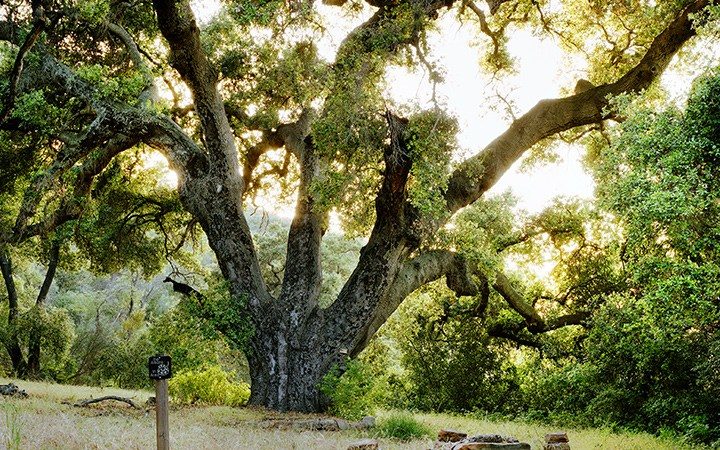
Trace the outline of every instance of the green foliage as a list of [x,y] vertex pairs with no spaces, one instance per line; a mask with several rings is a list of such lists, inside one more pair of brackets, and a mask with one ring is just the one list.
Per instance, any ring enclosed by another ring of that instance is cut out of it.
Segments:
[[[327,210],[334,207],[340,213],[346,231],[353,235],[361,235],[369,230],[374,220],[374,205],[370,200],[380,184],[382,171],[382,149],[387,145],[388,127],[383,114],[387,108],[381,85],[387,63],[398,59],[398,46],[414,39],[420,41],[429,22],[421,3],[405,2],[390,8],[369,27],[361,32],[351,34],[338,51],[333,76],[329,81],[329,93],[324,102],[321,115],[312,125],[312,136],[319,153],[332,161],[325,173],[313,183],[312,189],[318,210]],[[424,212],[437,213],[436,205],[444,180],[429,195],[419,188],[424,181],[442,180],[446,177],[448,150],[452,143],[440,141],[451,133],[455,123],[440,114],[419,114],[411,124],[415,155],[418,161],[412,192],[416,203]]]
[[44,374],[51,376],[63,367],[68,357],[68,353],[75,334],[73,324],[65,310],[55,308],[33,307],[20,315],[14,329],[22,343],[28,346],[31,337],[40,336],[41,354],[41,368]]
[[[596,168],[603,205],[622,225],[577,202],[565,200],[523,223],[515,219],[510,196],[484,199],[463,210],[426,248],[456,248],[471,269],[488,274],[505,265],[519,267],[512,280],[547,318],[600,307],[589,336],[578,330],[557,332],[530,342],[544,344],[540,378],[518,372],[510,361],[528,356],[489,336],[491,330],[518,330],[531,339],[522,318],[496,296],[459,299],[437,284],[425,288],[403,307],[392,331],[395,340],[372,356],[401,352],[402,367],[380,370],[376,361],[350,362],[343,376],[331,375],[323,383],[339,415],[355,416],[386,400],[391,385],[399,398],[423,409],[505,412],[517,409],[516,387],[523,381],[530,398],[538,387],[570,389],[577,395],[575,405],[531,401],[537,411],[578,413],[581,404],[597,421],[651,427],[669,426],[696,439],[711,441],[716,433],[717,366],[720,220],[718,197],[718,81],[711,77],[697,84],[686,112],[625,111],[628,117],[616,144],[600,152]],[[372,11],[356,2],[344,10],[358,21],[373,17],[342,41],[332,62],[322,60],[326,34],[314,8],[307,2],[224,0],[225,15],[201,26],[202,44],[215,68],[241,153],[312,108],[318,119],[312,124],[309,149],[321,159],[311,190],[313,206],[323,213],[335,208],[350,234],[364,234],[375,217],[372,199],[383,177],[382,151],[388,144],[386,72],[389,65],[422,59],[421,50],[431,50],[425,37],[437,15],[426,1],[400,1]],[[124,287],[63,291],[56,304],[68,312],[64,320],[53,311],[23,311],[17,331],[45,336],[44,356],[55,377],[126,386],[148,385],[143,361],[158,350],[172,355],[187,384],[178,387],[186,401],[215,401],[192,397],[202,383],[231,383],[219,365],[245,348],[253,329],[244,312],[247,299],[211,278],[203,299],[184,299],[174,306],[167,298],[120,293]],[[90,195],[71,190],[82,169],[78,163],[54,180],[46,192],[27,192],[38,208],[29,223],[38,224],[61,203],[77,206],[81,217],[56,232],[67,238],[68,270],[89,261],[94,272],[112,273],[125,268],[148,278],[165,267],[168,257],[183,258],[182,250],[197,228],[172,190],[156,183],[162,174],[144,167],[145,152],[138,149],[124,152],[94,182]],[[593,82],[613,81],[641,58],[653,38],[687,1],[510,1],[480,21],[490,50],[483,64],[495,73],[509,70],[512,62],[505,48],[510,32],[524,24],[558,38],[569,51],[585,56]],[[179,85],[178,75],[157,67],[168,59],[149,4],[92,0],[63,2],[63,17],[43,34],[44,47],[123,113],[136,104],[146,81],[105,28],[108,21],[127,27],[160,77]],[[47,163],[68,149],[63,143],[82,134],[96,113],[78,98],[46,90],[24,92],[16,98],[11,123],[0,132],[0,229],[11,229],[23,189],[46,174]],[[427,219],[441,219],[457,125],[450,116],[437,110],[410,116],[406,131],[411,167],[408,200]],[[319,302],[323,307],[333,299],[357,260],[341,254],[362,245],[324,239],[326,275]],[[276,295],[282,279],[284,237],[275,229],[267,239],[258,239],[263,272]],[[175,120],[198,144],[204,139],[197,110]],[[529,269],[550,259],[559,260],[544,286]],[[0,72],[8,74],[16,50],[2,43]],[[296,161],[289,159],[288,180],[279,184],[285,196],[298,176]],[[19,288],[26,309],[33,280],[24,280]],[[32,255],[42,255],[44,244],[33,241]],[[27,57],[28,69],[38,62],[33,52]],[[27,17],[22,7],[8,16]],[[70,342],[74,356],[65,362]],[[269,165],[267,153],[258,171]],[[91,151],[88,164],[101,155]],[[182,263],[198,268],[187,256]],[[276,187],[259,181],[259,189]],[[179,104],[188,99],[181,88]]]
[[287,101],[292,98],[292,103],[298,107],[307,107],[322,91],[322,87],[326,85],[329,72],[326,66],[320,62],[317,48],[312,42],[303,41],[282,52],[276,59],[274,63],[269,64],[263,68],[262,78],[258,80],[256,88],[259,94],[264,95],[269,101],[267,106],[274,105],[279,108],[288,106]]
[[688,334],[686,326],[669,325],[669,321],[679,319],[666,311],[658,310],[652,299],[637,299],[617,297],[597,314],[593,327],[584,345],[587,352],[582,362],[561,367],[539,368],[532,386],[525,386],[529,409],[542,417],[573,421],[573,423],[595,426],[619,425],[652,432],[663,428],[672,430],[692,441],[711,442],[719,439],[715,412],[720,405],[711,388],[711,380],[697,375],[709,354],[712,360],[719,336],[715,333],[709,336],[699,330]]
[[422,214],[434,218],[440,218],[444,214],[445,208],[444,193],[447,188],[450,160],[452,153],[456,148],[455,136],[458,130],[456,121],[439,111],[420,113],[410,118],[406,131],[408,138],[408,148],[412,162],[411,175],[408,184],[408,191],[411,204],[420,210]]
[[48,132],[57,127],[60,120],[66,118],[61,109],[47,101],[45,94],[42,90],[34,90],[19,96],[15,101],[12,113],[13,117],[19,118],[43,132]]
[[489,272],[497,267],[501,260],[499,253],[511,242],[517,240],[516,221],[512,209],[516,204],[516,200],[509,192],[501,195],[488,198],[483,198],[461,211],[454,217],[452,222],[438,233],[438,237],[443,246],[458,249],[462,254],[473,266],[477,265],[481,270]]
[[129,336],[127,340],[116,341],[115,345],[106,349],[100,360],[101,364],[92,377],[99,382],[123,388],[149,388],[151,384],[148,378],[146,361],[155,353],[151,345],[143,334]]
[[126,102],[131,104],[136,102],[139,95],[145,87],[146,82],[141,73],[137,72],[131,72],[130,74],[119,76],[111,76],[110,69],[105,66],[96,64],[80,67],[77,74],[86,81],[98,86],[98,94],[102,99]]
[[559,28],[567,31],[561,40],[561,45],[571,52],[576,52],[589,59],[589,80],[597,84],[616,79],[630,67],[638,62],[644,53],[640,48],[646,47],[671,19],[687,2],[675,0],[653,3],[649,3],[642,0],[614,1],[603,0],[591,2],[576,0],[562,2],[562,7],[550,13],[551,8],[545,7],[545,21],[549,23],[551,29]]
[[35,139],[27,134],[24,139],[18,139],[11,143],[11,134],[0,130],[0,220],[7,219],[12,220],[16,213],[15,209],[20,206],[17,198],[12,196],[23,187],[27,179],[25,174],[32,173],[36,166],[37,162],[34,157],[37,151]]
[[543,375],[534,380],[535,386],[526,390],[531,409],[547,416],[566,414],[591,425],[612,424],[650,431],[663,430],[681,435],[690,441],[710,443],[720,440],[720,426],[718,421],[717,362],[720,316],[717,300],[720,296],[720,254],[718,246],[720,211],[720,181],[716,174],[720,161],[720,76],[713,72],[695,82],[686,110],[655,111],[624,102],[627,117],[611,146],[596,146],[594,162],[601,204],[621,220],[625,243],[621,255],[625,269],[626,287],[608,300],[594,316],[591,329],[578,354],[579,362],[542,368]]
[[109,0],[84,0],[77,2],[79,9],[79,15],[83,20],[93,24],[100,24],[106,21],[111,7]]
[[331,400],[330,411],[333,414],[349,420],[359,420],[365,416],[371,415],[384,397],[386,387],[383,379],[367,364],[359,360],[349,360],[343,373],[339,376],[337,368],[325,376],[319,386],[321,392]]
[[66,312],[74,324],[76,338],[68,341],[72,346],[63,368],[49,375],[57,381],[135,388],[146,388],[152,385],[147,376],[147,357],[160,353],[171,355],[175,371],[195,370],[205,364],[216,365],[234,369],[247,377],[246,361],[241,353],[231,349],[227,339],[205,318],[191,313],[194,309],[184,304],[194,299],[184,299],[178,304],[160,277],[150,280],[143,280],[135,274],[121,272],[109,277],[98,277],[84,271],[70,272],[60,271],[57,276],[58,295],[53,302],[56,308]]
[[265,26],[270,25],[272,20],[276,15],[284,3],[280,1],[274,0],[248,1],[249,0],[232,0],[228,2],[228,11],[233,18],[241,25],[248,25]]
[[382,109],[381,100],[377,92],[352,86],[340,86],[325,104],[324,108],[325,114],[313,123],[313,138],[323,155],[331,156],[335,160],[325,173],[313,183],[312,190],[318,208],[324,211],[336,206],[349,230],[355,230],[357,235],[367,231],[371,225],[374,217],[374,210],[372,202],[368,201],[368,193],[379,186],[383,143],[387,135],[387,126],[381,114]]
[[247,383],[234,381],[235,372],[226,372],[218,365],[204,365],[198,369],[179,372],[170,379],[169,386],[170,395],[178,402],[182,404],[201,404],[235,406],[242,406],[247,403],[250,396],[250,388]]
[[132,270],[140,269],[146,277],[158,272],[166,262],[166,257],[172,255],[182,259],[184,237],[194,237],[192,226],[186,236],[183,229],[191,224],[189,217],[183,210],[177,195],[167,186],[159,186],[149,181],[161,176],[159,171],[142,167],[142,161],[146,153],[138,151],[120,156],[101,174],[93,187],[92,200],[84,204],[85,212],[83,219],[76,226],[74,236],[78,254],[90,260],[94,271],[109,273],[126,268]]
[[467,298],[458,299],[435,284],[402,307],[406,314],[394,335],[402,352],[402,365],[405,371],[407,395],[411,406],[422,410],[468,412],[474,411],[495,412],[506,411],[512,407],[514,394],[518,385],[517,375],[509,359],[508,348],[489,339],[483,330],[485,325],[478,303],[479,299]]
[[393,413],[383,417],[378,421],[377,430],[378,435],[385,438],[397,439],[403,441],[408,441],[414,439],[426,438],[432,435],[430,428],[416,419],[412,414],[404,412]]
[[628,249],[639,259],[656,256],[680,260],[687,258],[698,258],[711,261],[718,251],[717,244],[720,233],[715,218],[720,216],[720,206],[716,201],[720,186],[715,170],[720,160],[718,124],[720,85],[717,77],[706,77],[696,83],[685,114],[675,110],[659,113],[648,110],[634,111],[632,120],[623,125],[623,130],[614,146],[607,150],[597,171],[601,184],[600,194],[607,207],[628,222]]
[[170,355],[173,359],[173,365],[179,371],[195,369],[204,365],[213,365],[234,366],[246,375],[247,369],[242,350],[246,349],[246,343],[253,330],[247,319],[242,313],[242,306],[231,302],[224,282],[211,278],[210,287],[205,293],[202,305],[194,298],[183,297],[173,308],[156,318],[150,325],[148,338],[156,352]]
[[182,299],[180,304],[153,320],[149,327],[147,339],[152,343],[152,347],[158,353],[169,355],[172,359],[174,370],[179,371],[199,367],[205,364],[215,364],[219,363],[218,353],[227,352],[226,345],[219,337],[216,331],[208,322],[197,316],[188,312],[188,308],[182,304],[186,299]]
[[[53,378],[63,371],[69,360],[71,346],[75,336],[74,324],[66,311],[60,308],[48,308],[34,306],[21,311],[15,323],[10,325],[5,321],[0,322],[0,340],[5,343],[10,341],[10,336],[16,336],[22,349],[27,349],[31,340],[38,336],[41,347],[40,360],[41,373],[36,375],[47,378]],[[0,309],[0,315],[7,318],[8,308],[5,303]]]
[[249,317],[245,314],[247,298],[230,294],[227,282],[218,274],[213,277],[209,277],[209,288],[204,294],[202,305],[197,300],[181,302],[182,306],[191,317],[200,318],[204,321],[218,333],[222,334],[232,349],[241,351],[247,349],[247,343],[253,332],[253,328]]

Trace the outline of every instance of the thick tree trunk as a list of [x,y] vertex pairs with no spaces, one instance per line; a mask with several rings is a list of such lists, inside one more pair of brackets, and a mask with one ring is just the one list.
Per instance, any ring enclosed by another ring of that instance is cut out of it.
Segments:
[[283,326],[277,329],[265,331],[256,331],[251,343],[251,348],[247,353],[251,378],[251,393],[250,404],[262,406],[281,411],[318,412],[326,410],[329,404],[328,399],[320,392],[319,385],[325,375],[335,366],[342,368],[344,355],[324,345],[303,345],[297,348],[288,344],[298,338],[282,332]]

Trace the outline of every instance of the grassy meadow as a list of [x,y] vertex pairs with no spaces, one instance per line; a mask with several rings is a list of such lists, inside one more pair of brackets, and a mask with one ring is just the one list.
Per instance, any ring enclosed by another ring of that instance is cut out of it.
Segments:
[[[63,403],[109,395],[127,397],[142,405],[153,392],[64,385],[1,379],[2,384],[12,381],[28,392],[30,398],[0,398],[0,448],[17,449],[149,449],[155,446],[154,410],[136,410],[122,403],[108,401],[82,408]],[[254,408],[237,408],[210,406],[171,407],[170,420],[171,449],[346,449],[351,442],[374,435],[374,430],[331,432],[282,430],[261,428],[260,422],[267,419],[307,417],[295,414],[281,414]],[[492,433],[514,436],[521,441],[530,443],[533,449],[541,449],[545,432],[560,431],[552,427],[516,422],[490,421],[437,414],[416,414],[415,418],[427,426],[434,434],[442,428],[452,428],[473,434]],[[572,450],[595,449],[643,449],[672,450],[688,448],[679,442],[663,440],[644,434],[618,434],[596,429],[562,429],[569,433]],[[430,449],[434,440],[429,437],[405,442],[384,438],[379,438],[382,449]],[[389,413],[378,414],[379,423]]]

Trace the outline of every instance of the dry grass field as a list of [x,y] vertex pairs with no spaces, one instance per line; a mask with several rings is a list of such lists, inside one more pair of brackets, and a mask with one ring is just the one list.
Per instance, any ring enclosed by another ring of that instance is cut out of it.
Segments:
[[[28,399],[12,398],[0,398],[0,448],[17,449],[152,449],[155,445],[154,410],[136,410],[122,403],[109,401],[82,408],[63,403],[109,395],[116,395],[133,399],[137,404],[143,404],[152,393],[148,391],[131,391],[118,389],[60,385],[0,379],[3,384],[12,381],[30,394]],[[254,408],[197,407],[170,407],[171,449],[346,449],[351,442],[374,435],[372,431],[317,432],[269,429],[261,428],[260,422],[269,418],[300,418],[305,416],[278,414]],[[415,417],[436,432],[442,428],[451,428],[465,431],[471,434],[492,433],[514,436],[520,440],[531,444],[533,449],[541,449],[543,436],[548,432],[557,431],[551,427],[514,422],[495,422],[435,414],[419,414]],[[645,434],[617,434],[595,429],[564,429],[569,433],[572,450],[595,449],[642,449],[673,450],[688,448],[677,442],[664,441]],[[388,439],[380,439],[381,449],[430,449],[434,443],[429,439],[404,442]],[[383,412],[377,419],[382,420]]]

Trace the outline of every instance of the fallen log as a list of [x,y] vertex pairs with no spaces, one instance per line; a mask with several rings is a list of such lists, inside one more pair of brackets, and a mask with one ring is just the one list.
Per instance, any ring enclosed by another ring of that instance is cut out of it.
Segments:
[[74,403],[73,406],[78,407],[85,407],[97,403],[109,400],[113,400],[125,403],[136,409],[142,409],[134,402],[128,398],[110,395],[106,396],[84,400]]

